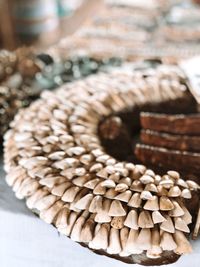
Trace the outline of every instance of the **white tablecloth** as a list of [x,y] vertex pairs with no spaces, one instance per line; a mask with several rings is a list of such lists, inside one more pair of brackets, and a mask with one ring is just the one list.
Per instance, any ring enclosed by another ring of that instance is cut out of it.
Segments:
[[[26,207],[23,201],[17,200],[11,190],[6,184],[4,180],[5,175],[1,166],[0,164],[0,267],[80,267],[124,267],[128,265],[107,257],[94,254],[89,250],[70,240],[69,238],[59,235],[55,228],[45,223],[29,211]],[[182,257],[177,263],[170,265],[174,267],[200,267],[200,240],[192,243],[194,250],[192,254]],[[138,264],[133,266],[138,267]]]

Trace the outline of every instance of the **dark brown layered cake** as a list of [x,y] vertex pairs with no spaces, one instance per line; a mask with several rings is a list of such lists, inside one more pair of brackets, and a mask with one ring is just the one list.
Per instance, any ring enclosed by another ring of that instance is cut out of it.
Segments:
[[[175,66],[166,66],[161,64],[154,68],[135,68],[134,72],[130,70],[122,69],[105,74],[99,74],[64,86],[52,93],[48,91],[43,92],[41,98],[35,102],[28,108],[21,110],[15,117],[10,129],[5,136],[4,147],[5,153],[4,157],[7,183],[12,187],[17,197],[21,199],[25,198],[27,206],[39,215],[45,222],[53,224],[59,232],[65,235],[100,254],[106,255],[130,263],[137,263],[145,265],[158,265],[171,263],[177,260],[180,255],[192,252],[192,248],[188,239],[192,231],[191,223],[195,223],[199,201],[199,185],[192,180],[183,180],[178,172],[169,168],[164,174],[155,165],[151,170],[148,165],[142,165],[135,157],[133,150],[141,128],[140,123],[140,111],[175,113],[188,113],[196,111],[196,104],[185,83],[183,73]],[[194,232],[198,232],[198,219]],[[192,207],[187,204],[192,202],[196,205]]]

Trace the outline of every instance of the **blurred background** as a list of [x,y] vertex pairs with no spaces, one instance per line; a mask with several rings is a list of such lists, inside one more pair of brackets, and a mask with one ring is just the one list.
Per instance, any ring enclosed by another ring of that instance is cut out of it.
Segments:
[[98,5],[99,0],[94,1],[82,0],[0,0],[0,47],[8,49],[15,49],[15,48],[25,44],[31,45],[42,46],[50,45],[58,41],[63,37],[66,36],[74,31],[90,13],[90,11],[93,7]]
[[[24,44],[33,45],[39,47],[45,47],[56,43],[78,30],[86,19],[90,20],[95,17],[95,23],[89,27],[84,26],[84,31],[91,35],[95,28],[95,35],[101,28],[101,34],[107,30],[107,39],[116,38],[117,29],[121,31],[118,34],[123,35],[125,29],[129,31],[129,39],[140,41],[140,43],[155,41],[154,46],[159,44],[164,41],[177,42],[187,42],[187,46],[196,43],[200,40],[200,13],[199,0],[186,0],[182,1],[178,0],[149,0],[147,1],[141,0],[55,0],[0,0],[0,47],[12,50]],[[125,12],[119,15],[113,8],[111,13],[113,16],[106,15],[106,11],[99,16],[100,9],[115,5],[119,7],[126,6]],[[124,35],[123,38],[128,39]]]

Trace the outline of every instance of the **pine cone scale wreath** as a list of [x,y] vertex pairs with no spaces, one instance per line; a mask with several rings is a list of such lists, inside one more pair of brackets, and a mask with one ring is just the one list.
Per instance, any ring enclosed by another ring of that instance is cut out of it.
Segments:
[[[101,143],[98,133],[99,122],[104,118],[133,106],[141,106],[145,104],[156,104],[185,97],[185,91],[181,82],[177,88],[166,86],[150,86],[147,79],[122,70],[121,73],[100,74],[63,86],[54,93],[46,91],[42,93],[41,98],[35,102],[28,108],[20,111],[15,117],[10,130],[6,133],[4,141],[4,158],[7,182],[13,189],[17,197],[21,199],[25,198],[28,207],[37,213],[46,223],[51,223],[63,234],[100,254],[107,255],[131,263],[139,263],[145,265],[156,265],[174,262],[183,254],[189,253],[193,250],[187,237],[190,231],[189,227],[193,216],[184,203],[191,200],[193,192],[198,192],[199,186],[196,182],[182,180],[177,172],[171,171],[162,176],[157,174],[143,165],[118,160],[107,153]],[[161,85],[166,74],[161,75],[156,72],[151,77],[156,84]],[[169,81],[174,79],[172,74],[169,67]],[[110,137],[107,129],[106,133]]]

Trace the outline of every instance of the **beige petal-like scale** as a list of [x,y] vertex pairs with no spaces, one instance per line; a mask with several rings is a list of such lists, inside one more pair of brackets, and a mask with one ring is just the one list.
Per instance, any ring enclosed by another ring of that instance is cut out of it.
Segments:
[[34,193],[33,194],[33,195],[27,198],[26,205],[29,206],[27,207],[31,209],[35,208],[35,203],[39,200],[45,196],[49,194],[47,190],[47,189],[42,188],[40,189]]
[[78,213],[74,212],[71,212],[68,219],[68,223],[66,228],[59,228],[59,231],[63,234],[67,236],[70,236],[71,232],[76,221],[78,216]]
[[121,248],[120,237],[119,230],[114,228],[111,228],[109,236],[109,245],[107,249],[107,253],[112,254],[119,254],[121,252]]
[[178,255],[190,253],[192,252],[192,248],[191,245],[185,236],[181,231],[176,230],[173,236],[174,236],[174,239],[177,245],[177,248],[175,249],[175,253],[180,254]]
[[121,193],[116,196],[115,197],[116,200],[119,200],[123,202],[128,202],[130,199],[132,195],[132,192],[129,190],[126,191]]
[[61,201],[57,201],[54,205],[49,208],[49,209],[41,211],[40,214],[40,218],[44,220],[45,222],[50,224],[53,223],[54,220],[56,216],[63,206],[63,202]]
[[141,206],[142,200],[140,197],[140,194],[138,193],[134,193],[128,203],[128,206],[136,208],[139,208]]
[[133,210],[131,210],[128,214],[124,222],[124,225],[132,229],[137,230],[139,226],[138,225],[138,215],[137,211]]
[[147,211],[141,211],[138,218],[138,226],[141,228],[153,228],[154,224],[151,217],[151,213]]
[[61,199],[66,202],[73,202],[77,194],[81,189],[82,188],[75,186],[74,186],[70,187],[70,188],[66,190]]
[[110,207],[108,215],[111,216],[125,216],[126,214],[126,212],[123,207],[120,201],[118,200],[113,200]]
[[94,189],[96,186],[100,181],[100,179],[96,178],[94,179],[93,179],[89,181],[84,184],[84,187],[91,189]]
[[111,200],[107,199],[106,198],[103,202],[101,209],[98,209],[97,213],[95,217],[95,221],[99,223],[104,223],[111,222],[111,218],[112,219],[110,215],[108,214],[110,209],[111,204]]
[[101,185],[102,187],[111,188],[115,188],[116,186],[115,182],[112,180],[106,180],[102,182]]
[[160,243],[160,234],[158,230],[156,229],[152,229],[151,232],[151,248],[147,250],[147,253],[146,254],[148,258],[153,258],[151,259],[159,258],[161,256],[162,250]]
[[100,227],[100,228],[96,234],[95,235],[92,241],[89,242],[89,247],[93,249],[107,249],[109,242],[109,236],[110,228],[108,224],[102,224]]
[[76,221],[74,225],[70,236],[72,240],[79,242],[80,242],[81,238],[81,231],[83,227],[84,223],[85,225],[86,218],[84,216],[80,216]]
[[122,250],[119,254],[120,256],[125,257],[131,254],[132,253],[130,253],[126,251],[125,252],[126,244],[128,239],[129,233],[129,229],[127,227],[123,227],[120,231],[120,239]]
[[174,219],[175,223],[175,227],[176,229],[181,231],[184,232],[189,233],[190,231],[190,230],[186,223],[182,218],[176,217]]
[[175,217],[183,216],[184,215],[184,211],[179,204],[175,201],[173,201],[174,209],[170,210],[169,213],[170,216]]
[[160,227],[162,230],[170,233],[174,233],[175,231],[174,225],[172,220],[170,216],[166,215],[168,216],[165,216],[166,220],[161,223]]
[[68,188],[71,187],[71,183],[69,182],[64,182],[64,183],[54,186],[51,191],[52,193],[53,194],[57,196],[60,196],[61,197]]
[[150,229],[146,229],[142,228],[139,233],[136,241],[136,247],[137,245],[139,249],[143,250],[147,250],[151,248],[151,231]]
[[172,210],[174,209],[174,205],[171,200],[167,197],[163,196],[161,196],[160,199],[160,210],[167,211]]
[[184,214],[181,218],[187,223],[185,224],[189,224],[192,223],[192,216],[186,207],[182,206],[181,205],[182,210],[183,208]]
[[144,209],[152,211],[160,210],[159,209],[158,197],[157,196],[153,196],[152,199],[148,200],[147,201],[144,206]]
[[175,186],[171,188],[170,189],[168,193],[168,197],[177,197],[181,195],[181,191],[179,187],[177,186]]
[[98,212],[102,210],[102,198],[103,200],[102,196],[95,196],[92,200],[89,207],[89,211],[92,213],[94,213]]
[[58,214],[56,220],[55,224],[57,228],[63,229],[61,228],[66,228],[68,224],[68,218],[71,212],[68,208],[65,207],[61,209]]
[[154,224],[161,223],[167,220],[165,218],[159,211],[153,211],[152,215],[152,219],[154,223]]
[[37,201],[36,200],[35,207],[36,209],[40,211],[45,210],[49,208],[55,203],[58,198],[57,197],[50,194],[46,196],[45,196]]
[[143,250],[139,249],[139,248],[136,242],[138,238],[138,234],[139,234],[138,230],[131,229],[129,233],[128,238],[126,242],[126,244],[124,248],[124,251],[129,254],[141,254]]
[[[88,243],[88,242],[92,241],[94,235],[94,231],[96,224],[97,223],[95,223],[93,218],[89,218],[84,224],[81,230],[80,238],[80,242],[84,242]],[[94,215],[90,216],[93,217],[93,216]]]
[[177,245],[173,238],[172,234],[169,233],[164,231],[162,235],[161,236],[161,240],[160,245],[163,250],[169,250],[167,251],[174,250],[177,248]]
[[75,203],[75,208],[82,210],[88,209],[93,198],[93,194],[89,193],[91,194],[88,194],[86,195]]

